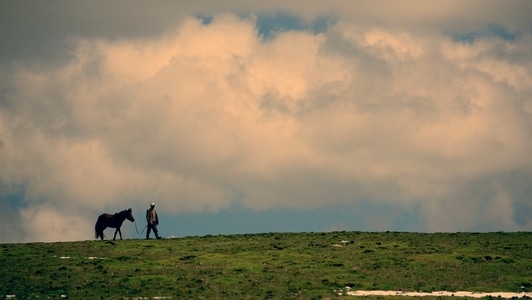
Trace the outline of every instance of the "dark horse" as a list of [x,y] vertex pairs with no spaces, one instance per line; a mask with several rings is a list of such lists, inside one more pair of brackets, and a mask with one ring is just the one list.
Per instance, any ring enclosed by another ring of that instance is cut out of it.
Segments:
[[134,223],[135,220],[132,214],[132,209],[131,208],[115,214],[114,215],[106,213],[100,215],[95,225],[96,238],[100,237],[103,241],[104,237],[103,231],[108,227],[112,228],[116,228],[113,240],[115,240],[118,232],[120,234],[120,238],[122,241],[122,235],[120,229],[125,219],[127,219]]

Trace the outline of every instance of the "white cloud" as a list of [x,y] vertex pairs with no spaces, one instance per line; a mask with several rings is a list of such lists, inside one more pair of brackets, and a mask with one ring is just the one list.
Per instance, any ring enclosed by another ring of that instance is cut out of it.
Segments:
[[[64,231],[62,221],[52,223],[55,233],[42,232],[44,219],[57,219],[67,211],[83,208],[83,213],[143,205],[149,198],[164,204],[167,212],[216,211],[236,203],[252,209],[289,208],[305,209],[366,199],[386,203],[421,203],[430,230],[467,230],[499,224],[501,230],[530,229],[530,221],[517,224],[513,219],[516,197],[510,186],[495,183],[495,196],[487,198],[467,182],[495,182],[502,173],[520,171],[530,175],[531,126],[530,121],[531,65],[510,59],[513,54],[530,52],[530,35],[512,43],[491,37],[471,44],[456,43],[444,35],[375,25],[366,27],[345,19],[321,34],[304,31],[286,31],[264,41],[259,37],[252,18],[239,18],[230,14],[220,14],[207,25],[194,18],[184,20],[178,28],[158,38],[114,41],[79,37],[70,41],[76,46],[70,61],[44,69],[28,67],[0,75],[7,80],[0,105],[1,183],[25,186],[24,200],[27,205],[21,215],[34,239],[76,239],[76,230]],[[83,232],[90,221],[83,217],[76,228]],[[450,211],[450,217],[441,216],[441,210]]]
[[21,210],[21,223],[28,234],[23,237],[18,238],[24,242],[39,241],[45,242],[66,241],[74,241],[92,239],[94,235],[94,225],[88,216],[77,212],[73,213],[68,210],[46,205],[37,205]]

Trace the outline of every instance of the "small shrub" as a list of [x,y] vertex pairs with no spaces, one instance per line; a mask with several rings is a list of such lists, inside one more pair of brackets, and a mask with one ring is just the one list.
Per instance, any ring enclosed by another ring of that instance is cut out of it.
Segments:
[[514,259],[510,258],[504,258],[500,261],[506,264],[511,264],[515,262]]

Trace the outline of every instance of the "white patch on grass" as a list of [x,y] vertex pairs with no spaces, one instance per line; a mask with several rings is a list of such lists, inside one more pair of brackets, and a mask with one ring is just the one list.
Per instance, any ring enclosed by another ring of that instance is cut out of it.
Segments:
[[[527,293],[523,292],[519,293],[505,292],[478,292],[458,291],[454,292],[446,291],[422,292],[415,292],[393,291],[371,290],[360,290],[350,291],[348,287],[347,290],[346,295],[351,296],[408,296],[412,297],[437,296],[467,297],[477,298],[492,297],[499,297],[508,299],[513,298],[532,297],[532,293]],[[342,295],[341,291],[339,294]]]

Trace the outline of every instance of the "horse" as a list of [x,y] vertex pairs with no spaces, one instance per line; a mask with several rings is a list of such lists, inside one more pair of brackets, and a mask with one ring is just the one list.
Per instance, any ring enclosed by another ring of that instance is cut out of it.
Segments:
[[125,219],[127,219],[132,222],[136,221],[135,220],[132,214],[132,208],[113,214],[104,213],[98,217],[98,219],[95,225],[95,232],[96,238],[100,237],[103,241],[104,237],[103,231],[108,227],[112,228],[116,228],[113,240],[115,240],[118,232],[120,236],[120,240],[122,240],[122,236],[120,228]]

